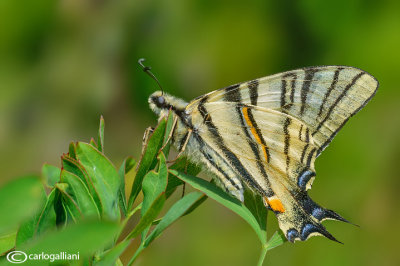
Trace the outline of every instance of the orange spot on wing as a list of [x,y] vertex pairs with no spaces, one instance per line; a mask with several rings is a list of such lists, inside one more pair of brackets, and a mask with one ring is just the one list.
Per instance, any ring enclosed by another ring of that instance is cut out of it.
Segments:
[[268,162],[268,155],[266,146],[263,145],[262,147],[264,155],[266,162]]
[[268,204],[273,211],[283,213],[285,212],[285,209],[281,201],[278,199],[277,198],[269,199],[266,197],[264,197],[265,202]]
[[242,111],[247,124],[248,124],[252,133],[258,144],[262,145],[262,148],[263,152],[266,162],[268,162],[268,155],[266,146],[262,144],[261,138],[258,134],[254,126],[249,117],[248,112],[248,107],[243,107]]

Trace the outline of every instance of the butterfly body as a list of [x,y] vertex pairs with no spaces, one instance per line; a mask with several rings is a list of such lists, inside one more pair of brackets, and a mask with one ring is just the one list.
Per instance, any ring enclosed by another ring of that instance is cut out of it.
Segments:
[[280,227],[290,241],[305,240],[314,235],[322,235],[332,240],[336,240],[321,223],[325,219],[347,221],[334,212],[320,206],[310,199],[307,193],[315,177],[314,160],[330,142],[351,116],[360,110],[374,95],[378,86],[377,81],[369,74],[356,68],[337,66],[326,66],[295,70],[230,86],[199,97],[189,103],[161,92],[154,92],[149,99],[150,108],[160,117],[166,116],[170,109],[174,112],[176,123],[172,136],[172,142],[179,152],[184,153],[191,161],[203,165],[205,170],[210,173],[221,187],[243,202],[244,186],[263,197],[265,205],[276,214]]

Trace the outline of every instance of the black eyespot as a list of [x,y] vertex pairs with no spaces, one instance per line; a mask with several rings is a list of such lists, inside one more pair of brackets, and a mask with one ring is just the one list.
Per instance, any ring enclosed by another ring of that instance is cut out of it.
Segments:
[[163,96],[159,96],[157,99],[157,102],[159,106],[162,106],[165,102],[165,98]]

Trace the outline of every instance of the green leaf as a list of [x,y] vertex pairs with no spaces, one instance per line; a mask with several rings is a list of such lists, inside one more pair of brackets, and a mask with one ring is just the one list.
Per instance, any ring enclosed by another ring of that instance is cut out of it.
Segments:
[[0,188],[0,212],[1,216],[0,223],[0,234],[7,233],[11,230],[15,230],[22,222],[37,213],[42,203],[43,187],[38,177],[34,176],[29,176],[27,177],[21,178],[10,182]]
[[[48,199],[44,189],[42,193],[41,200],[40,210],[28,220],[22,223],[18,230],[16,241],[16,245],[19,246],[35,237],[36,235],[41,233],[46,230],[55,227],[55,214],[54,209],[52,203],[49,211],[48,204],[50,199],[54,202],[54,189],[50,194]],[[45,218],[45,220],[42,219]]]
[[132,207],[134,202],[142,187],[142,182],[144,177],[149,170],[159,151],[162,145],[165,132],[166,120],[162,119],[153,132],[150,136],[146,144],[145,144],[143,152],[137,172],[133,183],[128,203],[129,211]]
[[72,158],[68,156],[62,156],[61,158],[62,164],[62,168],[65,170],[74,174],[80,178],[90,190],[92,193],[91,186],[94,191],[94,189],[92,183],[91,183],[87,174],[84,168],[77,160]]
[[0,236],[0,256],[1,256],[5,253],[11,249],[15,246],[16,238],[16,234],[17,234],[16,230],[12,230],[11,232],[5,233],[1,235]]
[[103,153],[104,153],[104,132],[105,122],[103,116],[100,117],[100,122],[98,136],[98,150]]
[[164,193],[162,193],[155,199],[149,207],[146,213],[143,214],[142,217],[139,222],[131,232],[128,236],[127,239],[135,238],[137,236],[145,230],[147,233],[148,229],[148,228],[157,217],[157,216],[160,212],[161,211],[166,199]]
[[[190,163],[186,157],[182,157],[177,159],[175,163],[171,166],[170,165],[169,169],[174,169],[178,171],[184,172],[190,175],[196,176],[201,171],[200,167],[192,163]],[[168,178],[168,183],[166,191],[166,195],[168,199],[173,193],[176,189],[176,188],[184,183],[184,182],[175,176],[169,173]]]
[[176,176],[182,180],[189,184],[196,189],[200,190],[208,196],[231,210],[236,213],[246,221],[253,228],[262,244],[266,244],[266,237],[265,232],[259,225],[257,219],[253,215],[250,210],[245,207],[240,201],[232,197],[213,184],[210,183],[202,179],[179,172],[175,170],[170,170],[170,173]]
[[169,198],[176,190],[180,185],[184,184],[184,182],[175,176],[174,176],[170,174],[168,176],[168,181],[166,191],[166,197]]
[[115,168],[109,160],[101,153],[91,145],[80,142],[76,146],[76,155],[80,163],[84,168],[89,176],[90,180],[98,194],[102,208],[102,217],[108,219],[115,220],[119,220],[120,214],[118,203],[118,197],[120,185],[120,179]]
[[56,225],[56,214],[54,206],[55,194],[56,190],[54,188],[47,198],[47,200],[40,213],[37,219],[36,216],[31,220],[23,224],[20,228],[17,235],[16,246],[18,247],[23,244],[32,239],[32,238],[47,232],[53,229],[55,229]]
[[136,213],[137,211],[141,210],[143,202],[140,202],[128,215],[128,217],[130,217]]
[[101,214],[102,212],[103,214],[103,207],[98,192],[94,186],[93,183],[88,175],[88,174],[84,168],[77,160],[67,156],[62,156],[61,159],[62,159],[62,163],[63,169],[79,177],[84,183],[89,190],[89,191],[93,198]]
[[92,137],[89,144],[98,150],[98,148],[97,144],[94,139],[93,137]]
[[157,182],[159,177],[158,173],[152,171],[147,173],[143,181],[143,202],[141,212],[142,215],[147,212],[148,209],[152,203],[163,191],[163,189],[159,189],[161,188],[156,186],[158,185]]
[[60,189],[54,189],[54,209],[56,216],[56,225],[59,227],[66,225],[68,216],[65,208],[62,201],[62,193],[58,190]]
[[159,218],[155,220],[154,219],[151,225],[153,226],[154,225],[160,224],[159,223],[162,219],[164,217],[160,218]]
[[125,170],[125,174],[129,173],[131,170],[135,170],[134,169],[137,164],[137,163],[133,157],[128,157],[126,161]]
[[[164,194],[167,186],[167,182],[168,170],[166,164],[166,159],[162,151],[158,156],[159,160],[159,168],[157,173],[153,171],[149,172],[145,177],[142,184],[143,202],[141,211],[142,217],[149,210],[150,206],[162,193]],[[147,233],[149,228],[148,228],[142,232],[142,236],[145,236]],[[149,225],[152,223],[150,221]]]
[[186,174],[195,176],[201,172],[201,167],[195,164],[190,162],[187,157],[180,157],[182,158],[178,158],[175,163],[171,166],[170,165],[169,169],[173,169],[178,171],[186,173]]
[[55,190],[54,188],[48,196],[47,201],[40,215],[37,226],[36,230],[36,234],[39,235],[49,231],[50,230],[55,228],[56,222],[56,215],[54,206],[55,196]]
[[65,190],[63,190],[66,201],[70,204],[76,204],[80,212],[85,218],[92,217],[100,218],[100,214],[95,202],[85,185],[79,177],[69,172],[62,170],[61,175],[61,181],[68,184]]
[[258,223],[261,230],[263,230],[265,235],[266,235],[266,227],[267,217],[268,211],[264,204],[262,199],[260,195],[254,193],[250,190],[249,189],[245,189],[244,194],[244,203],[245,205],[251,212],[256,219]]
[[167,185],[167,181],[168,171],[166,164],[166,159],[162,151],[159,156],[159,168],[157,173],[153,171],[147,173],[143,181],[142,187],[144,197],[143,198],[143,203],[141,213],[144,214],[148,209],[152,203],[159,195],[165,191]]
[[69,151],[68,156],[73,159],[76,159],[76,149],[74,141],[73,143],[72,141],[69,145]]
[[96,266],[106,266],[115,265],[116,262],[120,256],[129,245],[131,243],[128,241],[123,241],[114,247],[108,250],[100,256],[99,260],[98,261],[94,261],[93,265]]
[[193,204],[182,216],[185,216],[191,213],[192,212],[202,204],[208,197],[205,195],[204,195],[200,198],[194,203]]
[[279,230],[274,233],[274,234],[269,240],[266,245],[267,247],[267,251],[279,246],[288,241],[281,230]]
[[46,184],[50,187],[54,187],[54,186],[60,179],[60,177],[61,169],[55,166],[50,165],[48,164],[44,164],[42,168],[42,177],[46,180]]
[[57,183],[55,187],[55,193],[54,208],[56,215],[56,225],[59,227],[65,226],[70,223],[76,223],[82,218],[82,214],[77,204],[66,191],[69,186],[67,183]]
[[[170,139],[169,136],[173,128],[174,120],[174,114],[171,110],[168,114],[167,120],[164,137],[163,142],[163,152],[167,158],[170,150]],[[168,141],[169,143],[167,143]]]
[[155,228],[149,235],[145,240],[143,246],[146,247],[155,239],[160,236],[163,231],[180,217],[188,211],[203,195],[202,193],[198,192],[191,192],[183,197],[172,206],[165,215]]
[[[20,250],[30,254],[34,253],[37,254],[45,253],[50,254],[59,254],[61,251],[70,254],[77,254],[79,251],[80,258],[84,258],[105,247],[113,242],[115,236],[118,232],[120,228],[117,224],[108,222],[92,221],[83,221],[78,224],[71,224],[62,230],[49,233],[33,242],[20,247]],[[39,264],[44,265],[42,260],[35,261],[31,259],[30,264]]]
[[66,213],[66,222],[67,222],[71,221],[76,222],[82,218],[82,214],[77,204],[67,192],[68,187],[69,189],[69,184],[65,183],[57,183],[55,187],[60,194],[59,200],[61,201],[62,206],[64,209]]
[[120,178],[121,186],[120,184],[119,195],[119,204],[125,216],[127,215],[127,211],[128,211],[126,199],[125,188],[125,175],[136,166],[136,161],[131,157],[127,157],[123,162],[118,172]]

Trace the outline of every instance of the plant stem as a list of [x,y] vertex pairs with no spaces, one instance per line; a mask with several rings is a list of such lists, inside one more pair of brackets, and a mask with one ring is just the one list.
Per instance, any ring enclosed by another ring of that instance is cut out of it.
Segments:
[[145,247],[141,244],[138,248],[133,256],[127,265],[127,266],[131,266],[134,262],[140,253],[143,251],[144,248]]
[[257,266],[262,266],[265,258],[266,256],[267,250],[268,252],[267,245],[263,245],[259,259]]
[[[137,211],[141,209],[142,205],[142,203],[140,203],[134,210],[127,214],[125,218],[122,222],[121,225],[121,229],[118,234],[116,238],[117,239],[119,238],[125,227],[131,216],[135,214]],[[123,241],[127,241],[128,236],[127,235]]]

